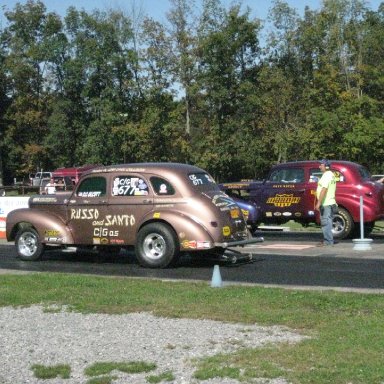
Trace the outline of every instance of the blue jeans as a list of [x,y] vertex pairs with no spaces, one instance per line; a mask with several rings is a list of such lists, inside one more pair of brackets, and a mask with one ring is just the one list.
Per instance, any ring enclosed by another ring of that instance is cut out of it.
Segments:
[[324,240],[324,244],[329,245],[335,244],[334,243],[332,230],[333,226],[333,215],[332,211],[331,206],[321,206],[320,209],[320,214],[321,226],[323,234]]

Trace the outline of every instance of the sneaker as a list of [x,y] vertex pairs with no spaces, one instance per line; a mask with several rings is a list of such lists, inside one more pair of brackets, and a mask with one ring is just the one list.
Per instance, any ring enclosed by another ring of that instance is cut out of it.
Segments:
[[321,247],[330,246],[334,246],[335,243],[326,243],[323,241],[321,242],[317,244],[316,243],[316,247]]

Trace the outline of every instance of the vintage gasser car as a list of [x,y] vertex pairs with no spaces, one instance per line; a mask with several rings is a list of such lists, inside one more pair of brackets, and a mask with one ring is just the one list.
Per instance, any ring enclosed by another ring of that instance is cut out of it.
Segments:
[[176,264],[181,252],[212,252],[221,255],[227,248],[262,241],[262,238],[249,238],[246,223],[241,210],[234,200],[221,191],[211,176],[203,170],[191,165],[172,163],[142,163],[117,165],[94,168],[83,175],[73,192],[64,192],[53,195],[35,195],[30,198],[29,207],[13,211],[8,215],[6,225],[6,234],[8,241],[15,241],[19,257],[24,260],[37,260],[41,257],[46,246],[96,246],[107,252],[120,251],[121,248],[134,245],[136,257],[142,266],[154,268],[163,268]]
[[[318,212],[314,210],[317,182],[321,175],[318,161],[298,161],[278,164],[272,167],[266,179],[261,181],[250,181],[252,180],[220,184],[221,189],[228,194],[249,203],[253,203],[257,207],[258,213],[255,220],[251,223],[253,228],[261,223],[270,224],[281,224],[293,220],[304,225],[315,223],[319,224],[320,220]],[[333,230],[335,238],[341,239],[360,235],[360,197],[363,196],[363,217],[365,234],[369,234],[373,230],[375,221],[384,219],[384,185],[374,182],[366,168],[359,164],[347,161],[333,160],[331,164],[331,170],[335,174],[337,183],[336,194],[336,201],[338,205],[338,211],[333,220]]]

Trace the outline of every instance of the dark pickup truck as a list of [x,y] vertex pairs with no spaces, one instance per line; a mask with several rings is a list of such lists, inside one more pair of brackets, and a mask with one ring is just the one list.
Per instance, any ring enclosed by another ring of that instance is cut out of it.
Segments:
[[[269,224],[283,224],[291,220],[298,222],[305,226],[311,223],[319,223],[319,214],[314,210],[315,196],[318,180],[321,176],[318,161],[300,161],[279,164],[273,167],[264,181],[244,181],[220,184],[220,188],[237,201],[244,201],[255,206],[259,213],[253,216],[257,219],[247,222],[255,229],[260,223]],[[376,221],[384,218],[384,185],[374,181],[366,168],[356,163],[345,161],[331,161],[331,169],[334,173],[337,181],[336,198],[338,206],[338,212],[335,216],[333,226],[335,238],[346,238],[360,235],[360,197],[363,196],[363,206],[364,234],[369,234],[372,230]]]

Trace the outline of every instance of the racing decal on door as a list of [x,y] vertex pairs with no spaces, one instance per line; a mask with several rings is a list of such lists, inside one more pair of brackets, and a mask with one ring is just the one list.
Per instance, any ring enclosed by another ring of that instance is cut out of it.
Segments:
[[301,197],[294,196],[293,194],[276,194],[275,196],[271,197],[268,198],[266,202],[268,204],[274,205],[276,207],[280,207],[280,208],[284,207],[288,207],[294,204],[298,204],[300,202],[301,198]]

